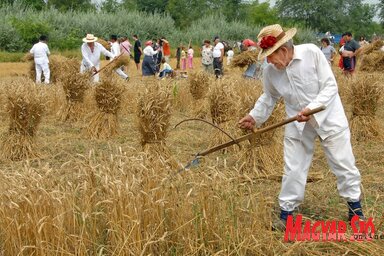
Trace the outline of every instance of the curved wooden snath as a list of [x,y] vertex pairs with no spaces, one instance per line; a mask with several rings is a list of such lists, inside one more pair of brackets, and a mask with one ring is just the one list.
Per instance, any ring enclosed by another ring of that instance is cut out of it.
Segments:
[[[294,116],[278,123],[259,129],[254,128],[251,133],[240,137],[230,141],[213,147],[203,151],[196,154],[195,159],[194,159],[186,165],[183,169],[179,170],[179,173],[186,169],[198,164],[199,162],[199,158],[220,150],[233,145],[249,139],[257,134],[260,134],[277,128],[285,125],[292,122],[297,121],[297,116]],[[304,116],[309,116],[311,115],[319,112],[325,110],[326,106],[322,106],[320,107],[319,107],[304,113]]]

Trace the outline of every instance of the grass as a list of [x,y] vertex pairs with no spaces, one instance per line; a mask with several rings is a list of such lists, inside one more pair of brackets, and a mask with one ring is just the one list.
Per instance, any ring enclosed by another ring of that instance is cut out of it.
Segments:
[[19,52],[14,52],[16,53],[10,52],[8,52],[0,51],[0,62],[20,62],[25,53]]
[[[107,140],[89,140],[85,132],[89,116],[76,122],[60,122],[56,114],[63,102],[60,86],[45,87],[51,100],[36,136],[42,158],[18,162],[10,162],[0,158],[0,252],[5,255],[215,255],[384,255],[383,240],[357,243],[307,242],[283,243],[283,232],[271,232],[270,226],[277,213],[277,198],[280,187],[279,180],[259,178],[252,170],[242,173],[236,169],[236,155],[216,153],[209,156],[196,168],[174,176],[175,170],[164,167],[161,163],[148,165],[144,162],[145,156],[140,147],[140,134],[135,121],[138,94],[151,84],[144,85],[132,62],[129,71],[131,78],[129,82],[117,81],[126,87],[119,117],[120,131],[118,135]],[[189,107],[193,100],[189,92],[188,80],[180,78],[177,82],[178,93],[174,95],[173,111],[170,120],[170,127],[166,141],[172,155],[181,163],[187,163],[195,153],[208,147],[216,130],[199,123],[187,123],[173,130],[172,126],[191,114]],[[301,208],[303,216],[312,220],[346,220],[347,209],[344,201],[338,197],[335,176],[330,172],[320,145],[317,144],[310,176],[321,172],[324,178],[307,184],[305,201]],[[368,217],[374,217],[377,232],[383,232],[384,205],[383,188],[383,143],[377,139],[353,144],[355,156],[363,178],[364,209]],[[6,66],[9,73],[3,72],[0,79],[0,102],[4,103],[3,86],[18,78],[5,64],[0,64],[0,70]],[[227,74],[232,74],[232,79],[242,83],[240,69],[226,69]],[[381,124],[384,117],[384,109],[380,103],[377,116]],[[86,100],[89,112],[96,106],[89,95]],[[12,69],[24,70],[24,63],[14,63]],[[0,122],[0,133],[4,132],[8,126],[6,122]],[[5,121],[8,114],[1,107],[0,116]],[[347,101],[345,107],[348,113],[351,107]],[[340,90],[344,91],[346,84],[340,84]],[[282,172],[281,166],[276,166],[276,172]],[[193,65],[199,67],[198,58]]]

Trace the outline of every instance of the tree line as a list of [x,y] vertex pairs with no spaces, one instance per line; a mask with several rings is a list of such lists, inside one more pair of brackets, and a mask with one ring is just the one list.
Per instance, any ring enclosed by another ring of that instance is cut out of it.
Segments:
[[[365,3],[361,0],[277,0],[275,5],[271,6],[269,2],[260,3],[259,1],[247,0],[101,0],[96,3],[90,0],[1,0],[2,4],[12,4],[16,2],[22,3],[37,10],[41,10],[49,8],[53,8],[62,12],[71,11],[85,11],[114,13],[120,10],[165,14],[170,15],[175,22],[175,26],[181,29],[188,28],[195,21],[204,16],[221,14],[228,21],[239,21],[251,25],[262,26],[268,24],[279,23],[285,26],[298,26],[310,28],[316,31],[321,32],[331,31],[333,33],[341,33],[346,31],[350,31],[357,35],[361,35],[370,36],[374,34],[383,34],[384,28],[384,0],[380,0],[380,3],[375,5]],[[379,17],[379,21],[375,20],[375,16]]]

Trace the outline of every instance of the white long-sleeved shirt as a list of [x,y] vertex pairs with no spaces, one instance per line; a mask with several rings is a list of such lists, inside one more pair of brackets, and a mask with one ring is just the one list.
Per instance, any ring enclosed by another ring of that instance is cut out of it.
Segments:
[[[299,112],[305,108],[313,109],[322,105],[327,109],[313,115],[309,123],[317,132],[320,137],[324,139],[349,127],[338,92],[337,82],[327,61],[324,55],[316,45],[312,44],[304,44],[302,45],[294,46],[294,52],[293,59],[284,70],[279,70],[272,64],[268,64],[263,71],[263,83],[264,91],[257,101],[254,108],[250,113],[258,126],[265,122],[270,115],[277,100],[282,96],[285,102],[286,113],[289,117],[294,116]],[[297,138],[300,138],[306,122],[294,122],[286,125],[285,136]]]
[[43,42],[38,42],[31,48],[30,53],[34,56],[34,60],[36,64],[45,64],[49,63],[49,61],[48,57],[50,54],[50,52],[47,44]]
[[106,56],[111,57],[109,58],[114,58],[114,55],[103,47],[100,43],[96,42],[94,42],[94,49],[93,53],[87,43],[83,43],[81,47],[82,57],[83,57],[82,62],[83,65],[88,68],[94,67],[98,68],[100,65],[100,57],[101,53]]
[[121,52],[119,43],[116,40],[115,42],[111,44],[111,53],[115,56],[121,55],[120,54]]
[[158,53],[158,50],[154,51],[156,50],[153,50],[152,46],[148,45],[150,46],[146,46],[143,51],[144,55],[148,56],[152,56]]

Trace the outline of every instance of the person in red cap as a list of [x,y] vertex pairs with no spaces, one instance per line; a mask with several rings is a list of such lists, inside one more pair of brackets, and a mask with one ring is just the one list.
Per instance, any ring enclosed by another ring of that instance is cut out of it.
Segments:
[[[260,74],[260,67],[261,67],[260,63],[255,62],[250,64],[249,63],[248,67],[243,76],[246,78],[255,79],[257,79],[259,74]],[[257,49],[257,43],[256,43],[250,39],[244,39],[242,43],[242,47],[243,51],[247,51],[245,50],[252,51],[256,51]]]
[[158,52],[158,50],[154,50],[152,46],[152,41],[150,40],[145,42],[145,46],[146,46],[143,51],[144,55],[144,57],[142,65],[142,75],[145,76],[154,76],[156,73],[156,65],[154,59],[154,54],[155,56]]

